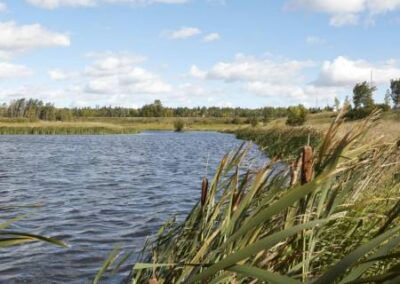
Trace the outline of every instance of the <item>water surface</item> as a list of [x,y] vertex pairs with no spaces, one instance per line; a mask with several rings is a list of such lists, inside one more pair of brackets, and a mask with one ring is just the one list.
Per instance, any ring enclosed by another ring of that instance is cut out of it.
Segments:
[[[232,135],[207,132],[174,133],[170,132],[148,132],[134,135],[86,136],[0,136],[0,188],[1,206],[41,203],[43,207],[35,209],[20,208],[13,210],[0,211],[1,221],[20,214],[27,213],[27,217],[12,228],[52,236],[67,242],[70,246],[67,250],[46,244],[38,243],[2,250],[0,257],[0,283],[90,283],[103,261],[116,244],[122,244],[124,248],[139,251],[143,245],[145,238],[153,234],[164,221],[174,214],[183,217],[199,199],[201,179],[205,172],[205,166],[209,156],[209,173],[213,172],[223,155],[243,143]],[[111,283],[117,283],[122,280],[121,276]]]

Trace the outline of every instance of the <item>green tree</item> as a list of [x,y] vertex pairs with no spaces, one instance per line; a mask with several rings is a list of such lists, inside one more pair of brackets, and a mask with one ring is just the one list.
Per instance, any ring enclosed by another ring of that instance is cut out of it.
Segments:
[[288,117],[286,123],[287,125],[294,126],[298,126],[302,125],[306,122],[307,110],[303,105],[298,105],[300,106],[293,107],[289,107],[288,110]]
[[390,84],[391,92],[391,96],[394,106],[395,109],[400,108],[400,78],[396,80],[391,80],[391,86]]
[[370,86],[365,80],[364,82],[356,84],[354,88],[353,89],[353,100],[354,108],[357,109],[362,109],[360,108],[368,109],[372,109],[374,105],[373,94],[375,92],[376,88],[375,86]]

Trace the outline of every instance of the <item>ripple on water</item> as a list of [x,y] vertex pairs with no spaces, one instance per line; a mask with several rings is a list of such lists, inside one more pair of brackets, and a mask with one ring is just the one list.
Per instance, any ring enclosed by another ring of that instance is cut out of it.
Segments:
[[[0,256],[0,283],[90,283],[102,263],[114,246],[120,244],[136,252],[140,251],[146,237],[155,233],[160,225],[174,214],[181,219],[198,200],[199,192],[198,187],[205,172],[206,159],[209,155],[209,173],[213,172],[223,155],[242,143],[231,135],[207,132],[178,134],[170,132],[148,132],[135,135],[83,136],[0,136],[0,145],[2,156],[0,160],[0,194],[3,204],[14,205],[42,203],[42,208],[22,208],[2,212],[1,221],[25,213],[29,216],[16,224],[13,228],[57,237],[69,244],[69,249],[64,249],[41,243],[34,243],[24,246],[3,250]],[[116,283],[129,273],[129,265],[122,268],[125,273],[116,278],[115,282],[108,281],[105,283]]]

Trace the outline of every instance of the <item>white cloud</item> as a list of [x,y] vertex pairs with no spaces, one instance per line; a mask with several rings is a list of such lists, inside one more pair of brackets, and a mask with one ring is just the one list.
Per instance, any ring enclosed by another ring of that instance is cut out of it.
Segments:
[[48,76],[53,80],[56,81],[60,81],[67,80],[75,78],[78,74],[77,74],[73,72],[69,72],[64,70],[58,69],[53,69],[55,70],[51,70],[48,72]]
[[400,9],[400,0],[323,0],[325,1],[317,0],[291,0],[286,3],[285,7],[291,9],[302,9],[315,12],[325,13],[330,15],[330,25],[338,27],[348,25],[356,25],[360,23],[360,17],[362,16],[368,24],[373,23],[372,16]]
[[211,42],[215,41],[220,40],[221,37],[220,37],[219,33],[209,33],[211,34],[207,34],[203,39],[204,42]]
[[196,36],[202,33],[202,32],[199,28],[193,27],[183,27],[175,31],[168,32],[164,33],[171,39],[184,39]]
[[70,39],[67,35],[51,31],[38,24],[24,25],[18,26],[15,22],[12,21],[8,22],[0,22],[0,55],[3,57],[9,57],[17,53],[37,48],[52,47],[58,46],[65,47],[70,45]]
[[330,21],[330,25],[336,27],[340,27],[350,25],[358,25],[359,21],[359,17],[357,14],[353,14],[349,13],[347,14],[335,14],[331,16]]
[[58,8],[64,6],[74,7],[83,6],[91,6],[95,5],[96,1],[94,0],[25,0],[29,3],[36,6],[47,9],[53,9]]
[[302,61],[282,59],[283,60],[273,60],[269,58],[259,58],[238,54],[232,62],[220,62],[216,64],[207,72],[201,70],[196,66],[192,66],[190,73],[193,76],[198,78],[201,77],[208,79],[231,81],[258,81],[279,82],[286,81],[289,77],[293,81],[298,81],[302,76],[299,71],[315,65],[312,61]]
[[325,61],[322,66],[320,73],[315,83],[320,86],[345,86],[350,87],[357,83],[364,81],[369,81],[372,73],[374,83],[378,85],[383,84],[387,84],[391,79],[400,77],[400,67],[396,65],[395,61],[390,60],[381,64],[373,64],[363,60],[353,60],[340,56],[332,61]]
[[143,57],[121,53],[106,53],[102,55],[96,55],[96,59],[91,65],[86,67],[83,74],[89,79],[86,85],[85,90],[90,93],[109,94],[123,93],[126,94],[152,94],[163,93],[171,91],[172,87],[155,74],[143,68],[135,65],[144,60]]
[[10,79],[18,77],[24,77],[32,75],[33,72],[27,67],[23,65],[14,64],[2,62],[0,64],[0,79]]
[[183,4],[187,2],[187,0],[25,0],[29,3],[35,6],[46,9],[54,9],[62,7],[88,7],[93,6],[104,3],[109,4],[124,4],[139,5],[162,4]]

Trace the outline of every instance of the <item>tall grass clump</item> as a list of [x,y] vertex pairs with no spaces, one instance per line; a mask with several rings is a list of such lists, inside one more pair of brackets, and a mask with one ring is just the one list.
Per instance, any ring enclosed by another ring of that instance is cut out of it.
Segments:
[[[317,148],[304,147],[299,157],[292,166],[278,169],[274,160],[259,168],[247,169],[243,162],[249,148],[245,146],[223,158],[210,183],[199,184],[199,201],[182,223],[176,223],[173,219],[160,228],[156,236],[146,243],[143,254],[132,270],[129,283],[314,283],[318,284],[335,283],[400,283],[400,221],[400,182],[394,178],[400,169],[399,163],[400,153],[399,144],[382,144],[378,137],[364,136],[378,117],[375,112],[362,125],[339,137],[338,131],[342,123],[342,114],[336,119]],[[111,259],[120,265],[114,253]],[[110,268],[112,262],[105,262]]]
[[179,119],[175,121],[174,122],[174,126],[175,132],[182,132],[184,128],[185,124],[183,120]]
[[240,129],[235,132],[238,139],[249,140],[260,146],[263,150],[267,152],[270,157],[291,157],[295,156],[303,145],[309,144],[313,147],[319,146],[323,138],[323,133],[312,128],[302,127],[292,128],[294,127],[276,127],[274,128],[264,129],[244,128]]

